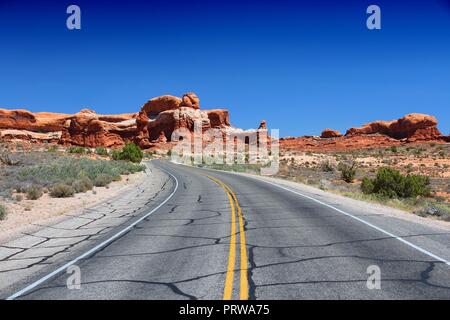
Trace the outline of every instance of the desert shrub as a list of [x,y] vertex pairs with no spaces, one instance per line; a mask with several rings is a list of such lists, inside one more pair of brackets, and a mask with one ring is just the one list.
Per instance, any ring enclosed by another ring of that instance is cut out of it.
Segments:
[[25,189],[27,199],[30,200],[36,200],[40,198],[43,194],[43,188],[39,185],[33,185]]
[[67,149],[68,154],[69,153],[76,154],[82,154],[86,153],[86,152],[85,148],[78,146],[72,146]]
[[11,166],[16,166],[20,164],[21,162],[22,161],[18,160],[12,158],[10,153],[6,152],[2,152],[1,154],[0,152],[0,163],[3,163],[4,165]]
[[57,198],[64,198],[73,196],[75,194],[75,190],[72,186],[62,183],[58,183],[51,188],[50,193],[51,196]]
[[372,180],[367,178],[364,179],[361,185],[361,190],[368,195],[373,193],[383,197],[394,198],[410,198],[420,196],[428,197],[431,193],[429,177],[416,175],[403,175],[397,170],[389,167],[385,167],[378,170],[376,178]]
[[117,160],[122,160],[120,159],[121,157],[121,151],[116,149],[114,149],[110,151],[110,155],[112,159]]
[[413,166],[410,162],[406,167],[407,172],[410,173],[413,171]]
[[111,155],[114,160],[121,160],[130,161],[136,163],[142,162],[141,161],[143,157],[143,153],[141,149],[136,145],[133,143],[127,143],[120,151],[118,150],[113,150],[112,154]]
[[16,152],[10,156],[15,161],[20,161],[20,165],[10,166],[5,166],[0,164],[0,197],[13,200],[14,192],[15,189],[18,193],[23,193],[25,198],[26,189],[32,185],[39,185],[49,192],[52,186],[61,183],[71,186],[76,181],[86,177],[93,182],[98,175],[103,174],[111,176],[114,180],[118,180],[120,175],[135,173],[146,169],[145,165],[135,163],[127,161],[120,161],[93,159],[82,157],[76,157],[58,154],[51,152]]
[[17,194],[15,197],[15,201],[20,202],[23,200],[23,196],[21,194]]
[[366,177],[364,177],[361,184],[361,189],[364,194],[370,194],[374,193],[374,184],[372,180]]
[[88,177],[82,177],[82,178],[75,180],[72,184],[72,186],[77,193],[81,193],[86,192],[93,189],[93,184],[90,178]]
[[116,181],[121,181],[122,177],[119,175],[115,175],[113,176],[112,177],[112,181],[118,182]]
[[404,179],[404,184],[402,192],[400,196],[404,198],[415,197],[420,196],[427,197],[431,195],[430,181],[429,177],[420,175],[407,175]]
[[396,153],[398,152],[398,150],[396,146],[391,146],[390,148],[391,152]]
[[156,152],[150,151],[149,152],[145,152],[144,154],[144,158],[149,159],[153,158],[155,153]]
[[53,146],[48,147],[46,151],[49,152],[56,152],[58,149],[59,148],[55,145],[51,145]]
[[7,214],[6,210],[4,206],[0,205],[0,220],[2,220],[6,219]]
[[327,172],[332,172],[334,171],[334,167],[333,166],[330,162],[330,161],[326,160],[328,161],[324,161],[320,163],[320,166],[319,166],[322,171]]
[[95,153],[102,156],[107,156],[108,154],[108,152],[106,148],[102,147],[98,147],[95,149]]
[[111,176],[111,177],[120,175],[124,172],[129,172],[133,173],[145,170],[145,166],[129,162],[123,161],[96,160],[84,158],[62,157],[50,162],[24,168],[17,174],[17,180],[22,181],[38,181],[40,185],[49,186],[58,183],[64,183],[70,185],[75,181],[86,176],[93,182],[98,175],[105,174]]
[[104,174],[101,174],[97,176],[94,181],[94,185],[97,187],[102,187],[106,186],[113,181],[112,176]]
[[354,181],[356,174],[356,167],[355,169],[356,164],[354,163],[353,163],[350,165],[342,162],[339,164],[339,168],[338,168],[341,173],[341,179],[348,183],[352,183]]

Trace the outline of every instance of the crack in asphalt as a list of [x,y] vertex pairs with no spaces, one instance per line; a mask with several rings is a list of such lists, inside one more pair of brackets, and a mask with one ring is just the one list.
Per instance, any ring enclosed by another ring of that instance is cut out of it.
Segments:
[[[142,223],[136,226],[89,256],[81,259],[79,266],[101,260],[110,259],[106,265],[120,265],[121,257],[134,258],[180,253],[180,261],[174,257],[173,261],[190,262],[194,266],[198,266],[193,258],[186,260],[182,257],[193,257],[191,250],[199,250],[204,266],[211,258],[201,251],[209,247],[207,253],[216,252],[231,246],[227,241],[230,237],[228,215],[229,208],[223,203],[218,203],[217,198],[209,197],[210,188],[199,183],[202,192],[199,194],[192,181],[188,182],[182,182],[183,189],[177,201],[173,199],[165,204],[164,209],[144,219]],[[354,260],[361,261],[358,266],[375,263],[382,265],[390,263],[400,267],[411,266],[410,279],[404,276],[383,278],[382,282],[401,283],[420,283],[426,286],[450,291],[450,286],[433,283],[433,276],[444,262],[415,259],[406,259],[373,256],[365,251],[352,251],[356,254],[341,253],[339,248],[331,254],[325,254],[320,250],[312,251],[307,257],[289,249],[313,249],[356,244],[368,244],[395,239],[389,236],[353,239],[357,236],[349,232],[350,240],[344,231],[344,240],[313,244],[304,244],[305,240],[301,238],[282,245],[265,245],[247,241],[249,299],[254,300],[259,298],[261,294],[260,289],[269,287],[317,284],[366,283],[367,279],[359,275],[353,276],[349,279],[337,280],[328,279],[289,281],[293,278],[280,278],[285,281],[262,282],[261,276],[268,272],[277,272],[277,268],[286,266],[300,270],[304,269],[303,265],[310,262],[319,262],[318,266],[339,264],[339,259],[349,263]],[[2,273],[30,268],[36,265],[49,265],[52,258],[69,251],[81,243],[94,240],[114,226],[93,227],[95,223],[107,217],[119,220],[125,218],[132,219],[148,209],[147,207],[157,201],[164,190],[168,191],[170,179],[166,179],[161,188],[149,197],[145,197],[145,188],[140,188],[138,192],[145,204],[137,204],[135,208],[127,208],[131,202],[128,197],[117,202],[112,200],[104,203],[95,210],[91,208],[86,209],[81,216],[74,217],[89,220],[72,229],[58,226],[43,226],[51,229],[65,231],[86,231],[98,229],[95,233],[79,234],[72,236],[50,236],[26,234],[43,240],[29,247],[0,246],[10,250],[18,250],[0,261],[25,261],[29,259],[40,259],[23,267],[0,272]],[[310,208],[306,205],[293,205],[282,212],[269,199],[262,196],[253,201],[257,205],[240,205],[243,210],[244,232],[251,240],[254,231],[271,230],[277,235],[278,230],[293,230],[306,228],[324,230],[336,226],[330,223],[314,225],[315,221],[326,222],[341,219],[340,215],[321,214],[320,216],[302,213]],[[174,296],[194,300],[202,298],[199,293],[193,294],[194,289],[185,290],[182,284],[218,277],[222,280],[227,271],[224,264],[223,271],[210,273],[206,268],[193,269],[188,273],[168,273],[167,276],[181,277],[172,281],[154,281],[146,279],[129,279],[125,278],[87,281],[82,283],[83,286],[94,286],[99,284],[124,283],[167,287]],[[127,248],[118,253],[108,249],[130,235],[134,237],[150,238],[149,243],[144,240],[135,243],[151,244],[155,250],[148,250],[148,244],[138,253],[139,247],[130,246],[126,243],[114,248]],[[51,254],[24,258],[13,258],[31,248],[46,249],[61,249]],[[52,285],[63,279],[58,277],[48,285],[39,287],[23,296],[27,297],[42,291],[57,288],[65,288],[65,285]],[[403,235],[401,238],[412,238],[449,235],[449,232],[433,233],[423,233]],[[236,196],[246,204],[255,193],[236,192]],[[49,241],[58,239],[77,239],[72,244],[50,245]],[[302,225],[263,225],[269,223],[276,223],[281,221],[300,221]],[[263,249],[273,250],[274,254],[258,263],[257,258],[266,257],[258,251]],[[188,203],[194,207],[185,210],[184,203]],[[199,287],[201,283],[194,283],[193,289]],[[340,296],[341,292],[336,289],[333,293]],[[82,216],[91,214],[99,214],[94,217]],[[215,234],[203,233],[212,229]],[[189,193],[188,186],[196,192]],[[223,231],[223,235],[217,235],[218,230]],[[204,288],[207,293],[211,285]],[[236,266],[233,271],[241,271]],[[213,229],[216,226],[223,229]],[[237,229],[235,235],[240,234]]]

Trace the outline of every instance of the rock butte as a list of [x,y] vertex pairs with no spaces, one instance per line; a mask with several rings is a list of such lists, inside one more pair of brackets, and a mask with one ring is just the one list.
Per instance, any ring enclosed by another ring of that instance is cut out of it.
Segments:
[[[102,146],[110,148],[119,147],[130,141],[135,143],[144,149],[158,149],[169,150],[175,142],[170,141],[174,130],[184,128],[193,132],[195,122],[200,123],[203,130],[214,128],[221,130],[228,130],[234,134],[244,133],[243,129],[233,128],[230,123],[228,110],[222,109],[200,110],[200,100],[194,92],[185,93],[181,98],[169,95],[160,96],[151,99],[142,106],[139,112],[126,114],[104,115],[88,109],[84,109],[75,114],[40,112],[33,113],[26,110],[16,110],[0,109],[0,139],[4,141],[27,141],[31,143],[58,143],[64,145],[76,145],[88,147],[95,147]],[[306,136],[294,138],[280,138],[280,147],[285,150],[312,151],[338,151],[352,149],[383,147],[415,142],[450,142],[450,137],[443,136],[437,128],[437,121],[435,117],[422,114],[410,114],[400,119],[391,121],[378,121],[366,124],[361,127],[348,129],[345,135],[331,129],[325,129],[319,137]],[[267,126],[266,121],[262,120],[258,128],[266,130]]]
[[228,110],[222,109],[200,110],[200,101],[195,93],[190,92],[185,94],[180,98],[168,95],[153,98],[146,102],[137,113],[110,115],[97,114],[94,110],[84,109],[75,114],[68,114],[44,112],[33,113],[26,110],[14,110],[0,109],[0,140],[24,140],[33,143],[47,142],[65,145],[76,145],[88,147],[119,147],[130,141],[135,143],[144,149],[157,148],[164,144],[170,143],[173,130],[185,128],[192,132],[195,122],[200,123],[203,130],[213,128],[224,129],[231,128]]
[[411,113],[397,120],[387,121],[377,121],[366,124],[361,127],[348,129],[345,135],[342,135],[337,131],[330,129],[325,129],[322,133],[320,137],[313,137],[309,136],[284,138],[280,139],[280,145],[282,149],[296,151],[342,151],[359,149],[364,148],[379,148],[410,143],[419,143],[434,142],[441,143],[450,142],[450,136],[443,136],[437,128],[437,121],[435,117],[423,114]]

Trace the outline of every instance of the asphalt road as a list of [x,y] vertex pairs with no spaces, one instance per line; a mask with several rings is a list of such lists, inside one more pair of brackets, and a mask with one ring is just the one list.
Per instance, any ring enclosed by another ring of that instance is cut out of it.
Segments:
[[[75,265],[80,268],[81,289],[67,289],[68,273],[61,272],[24,292],[19,299],[263,299],[450,299],[450,265],[433,257],[427,249],[388,235],[374,225],[364,223],[331,207],[268,183],[249,177],[176,165],[166,162],[156,162],[157,166],[172,174],[171,186],[162,197],[168,200],[157,208],[157,203],[147,209],[154,212],[106,245],[78,260]],[[381,271],[380,289],[368,289],[368,269]],[[434,234],[430,231],[433,241],[450,250],[450,236],[446,234]],[[413,232],[416,225],[402,222],[401,230]],[[387,225],[401,222],[384,218],[383,223]],[[56,266],[49,266],[48,273],[54,271]],[[42,274],[28,284],[42,278]]]

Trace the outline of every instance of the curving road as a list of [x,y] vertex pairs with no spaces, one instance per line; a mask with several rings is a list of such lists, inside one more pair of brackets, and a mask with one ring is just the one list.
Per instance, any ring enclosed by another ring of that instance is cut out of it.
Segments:
[[[68,276],[65,272],[51,274],[56,268],[50,265],[47,271],[28,283],[29,287],[13,298],[32,299],[450,299],[450,234],[440,230],[385,216],[374,216],[332,201],[320,195],[300,193],[288,187],[246,176],[188,167],[155,161],[155,165],[171,175],[170,186],[161,196],[162,201],[149,207],[127,228],[118,228],[89,252],[80,252],[74,264],[81,270],[81,289],[68,289],[66,284]],[[368,289],[368,269],[381,271],[380,289]]]

